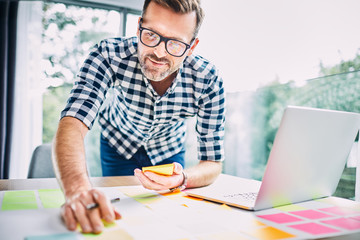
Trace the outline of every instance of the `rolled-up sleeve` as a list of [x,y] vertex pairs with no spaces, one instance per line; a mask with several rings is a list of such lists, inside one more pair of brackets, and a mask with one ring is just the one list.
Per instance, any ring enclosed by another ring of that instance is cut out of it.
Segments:
[[199,160],[224,161],[224,136],[225,114],[225,94],[221,77],[213,76],[213,79],[210,81],[209,86],[204,92],[199,102],[199,110],[197,114],[196,132],[197,132]]
[[100,47],[96,44],[86,59],[77,76],[77,78],[72,89],[66,106],[61,113],[61,118],[67,116],[71,116],[80,120],[90,129],[93,125],[99,110],[105,98],[106,93],[113,81],[114,75],[107,57],[106,50],[104,52],[100,42]]

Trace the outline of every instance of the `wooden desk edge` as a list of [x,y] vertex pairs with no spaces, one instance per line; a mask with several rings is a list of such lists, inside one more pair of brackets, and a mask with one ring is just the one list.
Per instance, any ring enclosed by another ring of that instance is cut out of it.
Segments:
[[[0,180],[0,191],[9,190],[26,190],[47,189],[60,188],[56,178],[35,178],[31,179],[14,179]],[[125,186],[140,185],[140,183],[135,176],[120,176],[118,177],[91,177],[90,180],[94,187],[106,187]]]

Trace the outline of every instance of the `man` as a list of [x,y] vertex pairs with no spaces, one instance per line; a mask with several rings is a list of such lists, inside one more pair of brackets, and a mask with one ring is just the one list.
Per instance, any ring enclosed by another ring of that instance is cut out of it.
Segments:
[[[214,66],[200,56],[194,56],[193,52],[199,41],[196,37],[203,15],[199,0],[145,0],[143,14],[138,23],[137,37],[126,39],[108,39],[95,46],[81,69],[61,118],[56,136],[54,140],[53,155],[56,174],[66,198],[62,214],[68,229],[75,230],[77,221],[84,232],[101,232],[103,227],[101,218],[109,222],[120,218],[119,212],[113,208],[109,201],[101,191],[92,188],[87,175],[83,139],[94,121],[109,89],[113,89],[113,97],[107,107],[99,113],[99,121],[102,128],[101,145],[101,161],[104,176],[135,174],[146,189],[158,190],[205,186],[212,183],[220,173],[224,157],[223,148],[224,122],[224,94],[223,83]],[[183,171],[184,159],[185,118],[197,116],[196,130],[198,134],[198,152],[199,164]],[[140,167],[175,162],[174,175],[164,176],[151,172],[142,172]],[[99,207],[88,211],[86,205],[98,203]]]

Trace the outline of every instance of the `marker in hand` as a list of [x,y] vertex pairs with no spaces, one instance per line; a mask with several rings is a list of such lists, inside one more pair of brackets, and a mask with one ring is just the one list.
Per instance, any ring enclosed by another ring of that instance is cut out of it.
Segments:
[[[86,204],[86,209],[89,210],[99,207],[99,204],[97,203],[92,203],[87,205]],[[111,199],[110,202],[112,203],[119,202],[120,200],[120,198],[113,198],[115,199]]]

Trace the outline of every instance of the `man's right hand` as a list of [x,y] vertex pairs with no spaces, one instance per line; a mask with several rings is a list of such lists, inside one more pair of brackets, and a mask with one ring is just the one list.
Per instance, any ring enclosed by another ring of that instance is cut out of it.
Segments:
[[[83,233],[100,233],[103,229],[104,225],[103,224],[102,219],[109,223],[121,218],[121,216],[117,209],[115,209],[107,198],[104,193],[96,189],[92,189],[90,190],[81,192],[70,196],[66,196],[66,202],[62,207],[62,211],[61,213],[66,225],[69,230],[74,231],[77,227],[77,223],[79,223]],[[87,209],[86,206],[93,203],[97,203],[99,207],[91,209]]]

